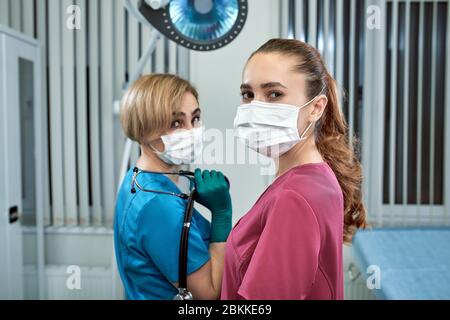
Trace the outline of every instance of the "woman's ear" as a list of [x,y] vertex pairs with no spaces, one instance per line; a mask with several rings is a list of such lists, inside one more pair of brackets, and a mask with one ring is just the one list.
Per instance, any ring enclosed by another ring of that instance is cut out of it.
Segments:
[[324,112],[326,107],[327,107],[328,99],[325,95],[320,95],[317,99],[313,107],[313,111],[312,112],[310,115],[310,122],[317,122],[322,116]]

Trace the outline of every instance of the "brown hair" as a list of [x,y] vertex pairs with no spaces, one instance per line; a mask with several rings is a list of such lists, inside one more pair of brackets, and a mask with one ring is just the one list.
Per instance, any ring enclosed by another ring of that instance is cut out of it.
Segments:
[[324,159],[333,170],[338,180],[344,195],[344,243],[350,244],[357,228],[366,228],[366,211],[362,201],[362,194],[361,190],[362,178],[361,165],[354,151],[354,146],[350,145],[348,137],[348,126],[340,110],[339,101],[336,82],[327,70],[324,62],[319,52],[313,47],[303,42],[297,40],[277,39],[271,39],[250,56],[250,60],[254,55],[262,53],[274,53],[294,57],[298,60],[295,70],[306,76],[307,96],[311,99],[320,94],[327,95],[328,103],[323,115],[315,126],[315,141],[318,149]]
[[142,77],[132,84],[125,94],[121,103],[121,110],[120,119],[123,130],[128,138],[141,144],[147,143],[146,139],[156,135],[162,135],[170,126],[173,118],[173,114],[180,105],[185,93],[192,93],[198,101],[198,94],[195,88],[187,81],[175,75],[165,74],[153,74]]

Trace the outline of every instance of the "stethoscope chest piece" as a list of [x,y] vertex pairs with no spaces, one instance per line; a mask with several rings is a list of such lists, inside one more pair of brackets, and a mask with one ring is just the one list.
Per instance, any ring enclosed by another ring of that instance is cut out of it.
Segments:
[[178,288],[179,291],[177,295],[176,294],[173,300],[194,300],[192,295],[187,289],[183,288]]

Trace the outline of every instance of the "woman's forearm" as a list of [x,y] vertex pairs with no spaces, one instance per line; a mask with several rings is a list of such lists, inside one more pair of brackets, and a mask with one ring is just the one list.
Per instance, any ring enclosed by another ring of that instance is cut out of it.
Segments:
[[211,277],[212,285],[217,296],[217,298],[220,296],[222,280],[223,270],[224,266],[225,248],[226,243],[210,243],[209,249],[211,260]]

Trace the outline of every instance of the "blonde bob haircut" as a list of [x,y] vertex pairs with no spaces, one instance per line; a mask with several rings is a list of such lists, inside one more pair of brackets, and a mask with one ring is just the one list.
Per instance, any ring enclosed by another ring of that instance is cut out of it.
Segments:
[[144,76],[137,80],[126,92],[122,100],[120,117],[121,125],[127,137],[136,142],[142,145],[164,134],[170,127],[173,120],[173,115],[178,111],[184,95],[187,93],[193,94],[198,102],[198,94],[195,88],[187,81],[175,75],[163,74],[153,74]]

